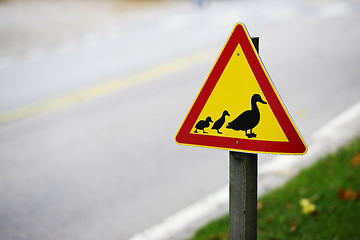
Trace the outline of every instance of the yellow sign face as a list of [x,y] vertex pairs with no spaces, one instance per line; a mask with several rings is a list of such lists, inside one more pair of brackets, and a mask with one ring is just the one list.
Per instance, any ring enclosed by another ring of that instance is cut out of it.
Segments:
[[188,113],[175,138],[176,143],[195,146],[201,146],[247,152],[264,153],[297,154],[304,154],[307,148],[286,110],[267,73],[244,25],[239,22],[235,27]]
[[[260,115],[260,120],[257,125],[251,129],[256,134],[256,140],[283,141],[287,142],[288,140],[272,111],[267,103],[256,102],[252,105],[251,99],[254,94],[259,94],[262,100],[267,102],[266,98],[263,93],[257,81],[240,45],[238,44],[229,61],[200,114],[195,123],[205,119],[210,116],[213,122],[208,128],[204,128],[205,133],[196,129],[196,123],[192,128],[193,133],[197,130],[198,134],[205,134],[217,136],[221,135],[230,137],[247,139],[255,137],[248,137],[244,131],[227,128],[227,124],[238,117],[246,111],[254,111],[248,112],[250,117],[253,112],[256,114],[257,108]],[[214,126],[214,123],[222,117],[225,118],[223,126]],[[244,121],[250,120],[244,115]],[[230,115],[223,114],[225,110]],[[245,122],[243,128],[247,128]],[[241,123],[239,127],[242,128]],[[248,132],[251,130],[249,127]]]

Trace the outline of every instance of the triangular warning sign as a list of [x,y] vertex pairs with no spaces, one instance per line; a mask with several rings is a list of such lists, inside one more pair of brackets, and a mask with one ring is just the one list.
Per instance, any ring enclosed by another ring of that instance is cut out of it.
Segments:
[[285,108],[258,54],[244,25],[239,23],[234,28],[224,47],[181,126],[175,138],[176,142],[180,144],[226,149],[245,152],[291,154],[303,154],[308,150]]

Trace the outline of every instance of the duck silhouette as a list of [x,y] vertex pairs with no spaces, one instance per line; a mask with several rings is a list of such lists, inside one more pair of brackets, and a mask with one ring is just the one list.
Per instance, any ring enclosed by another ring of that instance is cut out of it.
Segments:
[[196,123],[195,128],[196,128],[194,132],[195,133],[197,133],[197,130],[203,130],[203,133],[208,133],[206,132],[205,132],[204,128],[206,128],[210,126],[210,122],[213,122],[211,118],[212,117],[207,117],[206,120],[201,120]]
[[[266,102],[262,100],[260,95],[258,94],[254,94],[251,99],[251,110],[244,111],[244,112],[240,114],[237,118],[230,122],[228,124],[226,128],[232,129],[236,131],[240,130],[245,131],[245,135],[249,138],[253,138],[254,136],[256,139],[256,134],[252,132],[252,129],[257,126],[260,120],[260,113],[258,108],[257,103],[258,102],[265,104],[267,104]],[[250,129],[250,133],[246,132]]]
[[223,110],[222,116],[217,120],[215,122],[212,127],[212,129],[218,130],[217,131],[217,133],[222,134],[219,130],[223,125],[225,122],[225,118],[226,116],[230,116],[230,115],[226,109],[224,112]]

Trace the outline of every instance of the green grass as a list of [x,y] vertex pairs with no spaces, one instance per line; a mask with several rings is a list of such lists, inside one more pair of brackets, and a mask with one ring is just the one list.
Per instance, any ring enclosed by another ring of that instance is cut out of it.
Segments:
[[[357,156],[360,157],[360,139],[356,139],[345,147],[319,161],[312,166],[300,172],[295,178],[291,180],[284,186],[265,195],[258,200],[259,205],[258,214],[258,239],[268,240],[287,239],[324,239],[328,240],[343,239],[349,240],[356,239],[360,239],[360,164],[352,164],[352,160]],[[228,215],[222,218],[211,222],[201,229],[199,229],[191,240],[222,240],[228,239]],[[316,211],[308,214],[303,214],[301,205],[299,204],[301,198],[306,198],[316,205]],[[353,199],[347,199],[345,195],[339,196],[339,189],[350,189],[359,194]]]

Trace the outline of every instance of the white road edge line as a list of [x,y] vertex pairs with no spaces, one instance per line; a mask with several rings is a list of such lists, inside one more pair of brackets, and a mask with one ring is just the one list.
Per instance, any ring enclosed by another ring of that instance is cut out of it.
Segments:
[[[309,147],[308,152],[303,156],[298,156],[282,155],[275,157],[271,160],[259,166],[259,195],[263,194],[264,192],[275,188],[284,183],[284,182],[273,183],[265,189],[262,185],[260,177],[268,175],[279,176],[279,173],[290,172],[289,177],[304,167],[313,163],[318,159],[344,145],[349,141],[360,134],[360,101],[333,119],[312,135],[312,142]],[[225,186],[203,199],[183,209],[159,223],[130,238],[129,240],[154,240],[177,239],[185,232],[192,233],[199,225],[205,223],[211,216],[220,215],[227,211],[228,201],[228,186]]]

